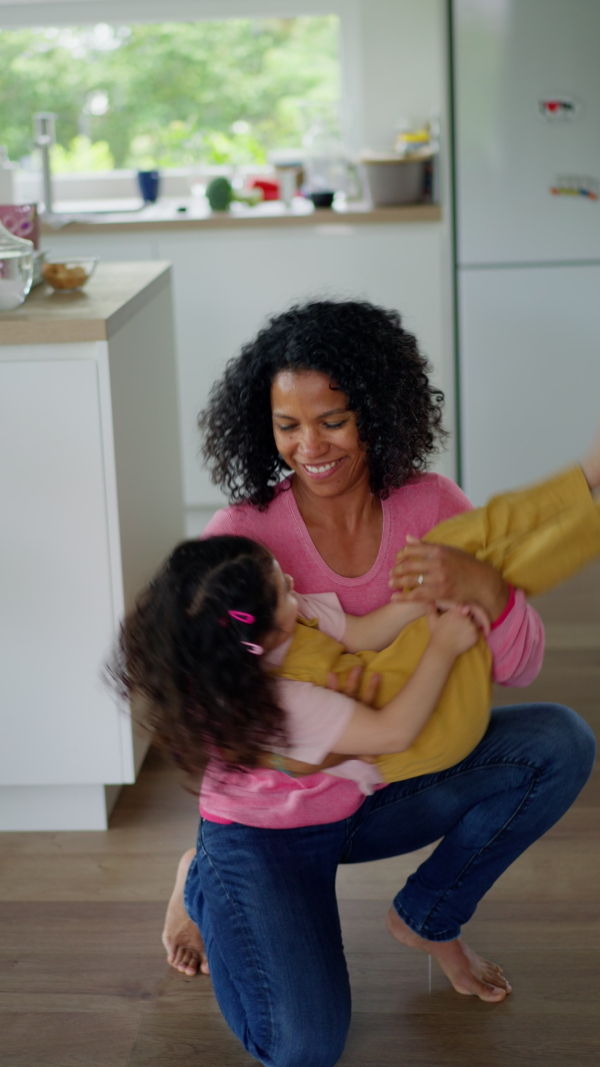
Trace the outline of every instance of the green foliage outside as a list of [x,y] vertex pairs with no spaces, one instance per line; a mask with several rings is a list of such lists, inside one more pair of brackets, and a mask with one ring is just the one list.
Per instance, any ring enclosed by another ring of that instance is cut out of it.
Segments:
[[324,122],[337,134],[339,99],[338,18],[324,17],[163,24],[8,31],[0,33],[0,144],[7,144],[10,157],[17,160],[32,153],[33,114],[38,111],[56,112],[57,145],[52,164],[59,171],[96,171],[117,168],[177,167],[205,163],[265,163],[270,150],[298,145],[314,121]]
[[59,142],[53,146],[51,164],[53,172],[86,173],[96,171],[109,171],[114,169],[114,158],[106,141],[91,142],[89,138],[83,135],[77,135],[70,143],[67,151]]

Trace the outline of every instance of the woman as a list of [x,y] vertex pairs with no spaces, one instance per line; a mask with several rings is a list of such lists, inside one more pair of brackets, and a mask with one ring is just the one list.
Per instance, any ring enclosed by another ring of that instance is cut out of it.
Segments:
[[[248,773],[237,802],[229,800],[229,822],[214,815],[214,796],[202,794],[198,849],[182,858],[164,935],[171,963],[186,973],[209,970],[196,926],[202,933],[217,999],[230,1026],[254,1057],[273,1067],[330,1067],[342,1053],[350,1018],[350,996],[334,888],[337,863],[364,862],[412,851],[442,840],[394,898],[388,917],[389,932],[401,943],[422,949],[435,957],[457,991],[489,1001],[502,1001],[511,989],[500,968],[481,959],[461,940],[460,930],[497,877],[568,809],[590,774],[595,748],[592,732],[571,710],[555,705],[533,704],[495,710],[485,737],[470,756],[449,770],[387,785],[365,799],[352,782],[320,773],[294,779],[268,767]],[[543,656],[542,624],[519,590],[509,603],[509,589],[495,570],[457,551],[418,541],[433,525],[471,506],[458,487],[441,476],[422,472],[441,435],[441,393],[429,386],[424,359],[397,314],[359,302],[314,302],[279,315],[228,366],[201,421],[214,480],[228,490],[234,505],[217,512],[205,534],[241,534],[263,542],[292,576],[299,593],[336,592],[345,611],[359,616],[385,603],[393,590],[406,599],[469,601],[482,607],[494,624],[489,640],[497,682],[525,686],[537,675]]]

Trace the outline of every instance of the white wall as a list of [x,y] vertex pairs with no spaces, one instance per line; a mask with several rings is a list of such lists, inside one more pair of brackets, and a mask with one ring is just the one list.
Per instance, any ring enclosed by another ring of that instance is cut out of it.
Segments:
[[443,51],[444,33],[443,6],[440,0],[362,0],[360,7],[360,48],[363,73],[363,118],[365,143],[376,150],[390,147],[390,134],[401,119],[425,121],[433,114],[439,114],[443,104]]

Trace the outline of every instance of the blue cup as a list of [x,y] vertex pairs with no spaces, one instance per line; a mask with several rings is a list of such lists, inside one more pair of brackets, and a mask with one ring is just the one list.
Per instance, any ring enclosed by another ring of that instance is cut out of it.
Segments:
[[149,171],[138,171],[137,176],[139,188],[143,199],[145,203],[155,203],[159,194],[160,179],[158,170],[151,170]]

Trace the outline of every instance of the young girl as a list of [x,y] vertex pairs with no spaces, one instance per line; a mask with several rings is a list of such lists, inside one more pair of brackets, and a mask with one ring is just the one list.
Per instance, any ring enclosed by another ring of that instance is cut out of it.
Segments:
[[[209,767],[202,786],[201,807],[209,819],[227,821],[234,812],[226,795],[238,794],[234,807],[239,821],[239,792],[244,790],[243,768],[255,768],[267,750],[282,755],[318,765],[328,752],[357,757],[380,753],[379,769],[361,760],[349,759],[330,772],[356,780],[367,794],[385,779],[392,781],[450,767],[472,750],[486,731],[489,713],[491,655],[475,620],[486,630],[481,614],[468,606],[449,606],[442,614],[417,604],[391,603],[360,618],[344,615],[335,594],[294,595],[293,584],[266,549],[244,537],[223,536],[180,544],[125,621],[112,670],[124,693],[142,692],[149,704],[148,722],[179,764],[190,773]],[[463,513],[433,529],[425,540],[459,546],[489,561],[528,593],[545,591],[600,553],[600,512],[589,491],[600,483],[600,451],[598,447],[582,464],[531,489],[495,498],[484,509]],[[344,676],[357,662],[366,667],[363,686],[372,671],[382,675],[377,710],[325,688],[328,670]]]
[[[393,603],[360,619],[345,616],[334,593],[296,597],[291,579],[284,575],[271,554],[259,544],[244,537],[222,536],[179,544],[143,595],[122,629],[119,650],[111,671],[126,692],[143,694],[148,700],[148,723],[183,770],[194,774],[210,762],[210,770],[203,784],[202,803],[212,815],[226,815],[224,810],[214,810],[214,792],[243,789],[243,777],[228,777],[224,770],[256,767],[264,751],[278,751],[313,763],[330,750],[356,756],[400,751],[409,747],[434,709],[457,657],[477,643],[478,631],[467,608],[454,608],[442,614],[428,614],[429,640],[420,661],[404,688],[379,711],[311,683],[276,677],[298,626],[298,612],[317,617],[325,638],[336,648],[386,647],[416,609]],[[336,769],[344,776],[358,778],[367,794],[381,778],[369,764],[355,760]]]

